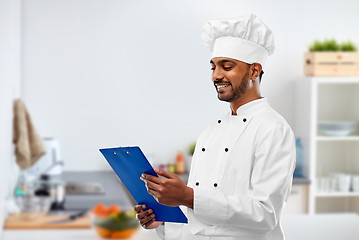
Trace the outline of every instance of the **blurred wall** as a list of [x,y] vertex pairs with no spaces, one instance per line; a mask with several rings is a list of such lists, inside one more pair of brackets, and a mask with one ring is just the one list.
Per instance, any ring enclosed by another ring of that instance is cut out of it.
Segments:
[[294,82],[302,77],[302,56],[308,45],[315,39],[335,38],[339,41],[351,40],[359,44],[359,32],[357,28],[359,3],[355,0],[329,1],[286,1],[276,0],[272,1],[204,0],[193,1],[137,0],[128,1],[108,0],[25,0],[23,8],[23,97],[42,136],[57,137],[60,141],[67,170],[85,170],[106,169],[107,165],[98,152],[98,148],[125,145],[140,145],[149,157],[158,163],[172,161],[177,150],[185,149],[211,121],[221,116],[229,110],[227,103],[219,102],[210,79],[210,54],[201,41],[201,29],[206,20],[255,13],[274,31],[276,43],[276,53],[268,59],[262,83],[262,95],[267,97],[272,106],[286,118],[290,125],[294,128]]
[[21,49],[20,45],[21,39],[21,0],[0,0],[0,73],[0,238],[1,240],[3,222],[5,214],[5,200],[8,195],[9,191],[10,170],[14,163],[12,144],[12,104],[13,98],[19,95],[19,90],[21,67]]

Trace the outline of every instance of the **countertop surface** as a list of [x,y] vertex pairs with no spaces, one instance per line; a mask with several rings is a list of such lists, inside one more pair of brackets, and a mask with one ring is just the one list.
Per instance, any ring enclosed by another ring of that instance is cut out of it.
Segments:
[[310,184],[310,180],[308,178],[304,177],[294,177],[293,180],[293,184]]
[[[77,229],[79,230],[6,230],[4,231],[2,240],[61,240],[99,240],[101,239],[93,229],[85,230]],[[130,240],[158,240],[160,239],[157,234],[155,230],[147,230],[140,228],[138,232]]]
[[[341,240],[359,240],[359,214],[323,214],[321,215],[284,215],[281,221],[286,238],[286,240]],[[64,240],[98,240],[100,239],[96,234],[93,229],[88,230],[5,230],[3,234],[3,240],[20,240],[24,239],[29,240]],[[131,240],[158,240],[159,238],[154,230],[145,230],[141,228]]]

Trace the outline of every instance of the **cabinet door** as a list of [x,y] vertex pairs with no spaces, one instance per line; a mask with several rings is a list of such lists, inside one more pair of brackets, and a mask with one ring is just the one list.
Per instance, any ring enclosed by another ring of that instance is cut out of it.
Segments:
[[291,194],[285,207],[284,206],[283,214],[307,214],[308,212],[308,185],[306,184],[293,184]]

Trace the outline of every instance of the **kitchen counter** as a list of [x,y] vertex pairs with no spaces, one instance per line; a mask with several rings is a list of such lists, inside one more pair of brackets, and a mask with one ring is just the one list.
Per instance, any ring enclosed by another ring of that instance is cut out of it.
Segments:
[[293,185],[298,184],[310,184],[310,180],[308,178],[304,177],[294,177],[293,180]]
[[[65,240],[63,239],[70,240],[99,240],[101,239],[93,229],[87,230],[82,230],[77,230],[6,230],[4,231],[2,240],[20,240],[24,239],[29,240]],[[157,234],[155,230],[147,230],[140,228],[138,232],[130,240],[158,240],[160,239]]]
[[[359,215],[355,214],[323,214],[321,215],[287,215],[283,216],[281,221],[286,238],[286,240],[341,240],[358,240],[359,232]],[[30,240],[64,240],[98,240],[100,239],[92,229],[90,230],[21,230],[5,230],[3,236],[3,240],[19,240],[23,239]],[[144,230],[142,227],[132,239],[133,240],[156,240],[160,239],[154,230]]]

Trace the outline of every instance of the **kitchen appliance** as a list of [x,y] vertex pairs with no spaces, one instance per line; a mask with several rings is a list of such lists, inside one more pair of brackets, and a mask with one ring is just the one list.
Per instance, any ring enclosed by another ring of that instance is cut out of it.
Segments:
[[51,201],[51,205],[50,210],[64,210],[65,198],[66,189],[65,187],[65,183],[58,175],[54,175],[42,174],[38,180],[37,179],[36,186],[35,195],[38,196],[46,196],[50,197]]
[[46,148],[46,154],[41,157],[32,167],[27,170],[26,171],[27,174],[31,175],[38,176],[45,173],[51,175],[59,175],[62,173],[63,167],[63,162],[60,151],[59,143],[57,139],[51,138],[45,138],[44,137],[43,142]]
[[46,215],[49,209],[50,205],[50,198],[46,196],[37,196],[30,194],[24,194],[26,195],[16,196],[15,199],[16,204],[19,208],[19,211],[15,215],[21,219],[24,220],[33,220]]
[[36,176],[35,181],[35,196],[46,196],[50,197],[51,201],[51,205],[50,210],[64,210],[65,194],[65,183],[62,179],[62,174],[64,162],[63,162],[60,151],[59,142],[57,139],[51,138],[44,138],[43,141],[46,148],[46,154],[39,159],[30,169],[26,170],[26,174],[32,176]]

